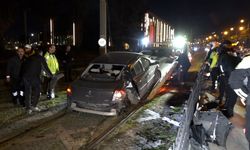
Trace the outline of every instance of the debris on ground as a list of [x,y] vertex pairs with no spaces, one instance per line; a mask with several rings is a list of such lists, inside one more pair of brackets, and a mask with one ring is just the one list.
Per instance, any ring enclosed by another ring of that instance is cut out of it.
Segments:
[[[178,92],[178,96],[174,95],[177,93],[167,93],[156,98],[151,102],[145,106],[140,110],[121,127],[112,134],[107,137],[107,139],[100,144],[97,149],[107,150],[116,149],[124,149],[128,150],[141,149],[148,150],[152,149],[163,150],[170,149],[175,141],[180,123],[182,119],[183,115],[183,109],[184,105],[183,104],[186,100],[186,96]],[[180,102],[177,101],[182,101],[182,104],[174,106],[168,105],[167,101],[172,101]]]

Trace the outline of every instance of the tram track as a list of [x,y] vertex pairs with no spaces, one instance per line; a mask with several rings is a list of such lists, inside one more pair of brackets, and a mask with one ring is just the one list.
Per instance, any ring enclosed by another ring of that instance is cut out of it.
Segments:
[[110,135],[117,129],[127,122],[136,112],[146,104],[150,102],[151,101],[145,101],[145,100],[143,101],[137,105],[131,107],[131,110],[125,112],[119,116],[118,117],[109,127],[97,136],[90,140],[87,144],[80,148],[86,150],[84,149],[90,150],[94,149],[106,138]]
[[[34,126],[28,130],[26,130],[20,134],[13,137],[12,138],[0,143],[0,145],[4,144],[6,148],[14,144],[10,143],[22,143],[21,138],[26,139],[26,141],[30,141],[32,138],[33,142],[35,141],[39,141],[39,137],[44,137],[46,140],[46,136],[51,137],[55,136],[54,141],[58,136],[61,131],[71,137],[71,140],[76,140],[67,148],[71,148],[90,149],[94,149],[106,138],[111,134],[118,128],[128,121],[141,107],[151,101],[147,99],[153,94],[149,94],[148,97],[143,98],[139,104],[135,105],[131,105],[126,111],[122,113],[118,116],[112,117],[101,117],[84,113],[83,115],[82,113],[70,112],[65,109],[57,114],[57,116],[38,125]],[[60,123],[61,128],[62,127],[58,133],[53,135],[45,133],[40,133],[39,130],[45,129],[49,127],[53,133]],[[155,93],[153,95],[157,92],[157,88],[161,87],[161,84],[158,84],[156,89],[152,89],[151,93]],[[59,140],[65,140],[67,144],[72,141],[68,141],[62,138]],[[37,139],[34,139],[34,135],[36,136],[37,133],[39,133]],[[171,74],[168,74],[164,77],[167,78]],[[87,141],[85,142],[79,142],[77,141]],[[80,136],[75,138],[75,135]],[[71,122],[68,125],[67,122]],[[162,84],[166,81],[164,80]],[[65,86],[62,87],[65,88]]]

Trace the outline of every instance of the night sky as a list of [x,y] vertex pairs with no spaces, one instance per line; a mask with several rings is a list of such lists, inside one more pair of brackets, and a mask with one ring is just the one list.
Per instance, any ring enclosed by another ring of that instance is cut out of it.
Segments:
[[[170,0],[139,0],[145,2],[143,6],[151,11],[155,14],[168,22],[175,28],[177,33],[191,34],[195,37],[213,32],[219,32],[227,27],[230,27],[238,22],[242,18],[250,21],[250,0]],[[84,0],[85,4],[83,5],[81,0],[42,0],[38,1],[24,0],[10,0],[5,2],[6,5],[0,6],[0,19],[5,20],[9,17],[11,18],[10,25],[5,28],[1,27],[3,31],[5,29],[4,35],[17,36],[19,32],[23,32],[23,9],[28,9],[28,19],[29,33],[44,28],[44,22],[50,15],[56,17],[58,21],[57,23],[62,25],[56,29],[62,32],[68,32],[72,20],[76,20],[79,15],[83,18],[88,19],[82,22],[95,24],[93,27],[98,28],[98,6],[99,0]],[[130,0],[131,4],[127,6],[133,7],[134,3],[139,3],[135,0]],[[7,13],[13,11],[16,13],[10,15]],[[83,12],[87,9],[91,11]],[[127,0],[119,0],[123,2]],[[97,31],[100,29],[92,29]],[[77,9],[76,7],[81,7]]]
[[150,0],[150,9],[156,14],[167,20],[168,22],[172,23],[177,30],[177,32],[190,34],[191,33],[197,36],[204,34],[207,34],[213,32],[220,32],[226,28],[236,24],[242,18],[248,20],[250,19],[250,0]]

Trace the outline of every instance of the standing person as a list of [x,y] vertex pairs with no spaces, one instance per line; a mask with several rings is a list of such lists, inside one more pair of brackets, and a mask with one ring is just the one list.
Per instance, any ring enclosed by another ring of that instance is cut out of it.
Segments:
[[205,73],[209,73],[210,72],[209,67],[210,69],[211,60],[210,56],[213,50],[213,44],[209,44],[210,47],[208,52],[205,58]]
[[40,96],[40,87],[41,81],[40,77],[42,70],[46,72],[47,75],[51,77],[52,75],[43,57],[36,53],[32,49],[30,45],[26,44],[25,47],[25,53],[26,59],[23,64],[21,69],[21,73],[22,81],[24,86],[25,104],[27,112],[31,115],[32,111],[40,111],[40,110],[37,106]]
[[[250,90],[250,81],[249,83],[250,75],[250,53],[248,53],[237,66],[233,72],[231,74],[229,79],[229,83],[232,88],[239,97],[240,97],[243,104],[247,103],[246,106],[246,132],[245,134],[247,139],[249,143],[249,149],[250,147],[250,98],[249,94]],[[245,82],[246,78],[248,80],[246,84]]]
[[179,71],[180,75],[180,84],[182,84],[183,86],[184,82],[188,79],[188,71],[191,65],[191,64],[188,57],[188,52],[187,48],[186,48],[183,53],[177,52],[180,54],[178,54],[179,56],[177,60],[178,62],[178,66],[180,73]]
[[69,44],[66,48],[64,53],[62,57],[62,63],[63,65],[65,78],[65,82],[69,82],[72,81],[71,75],[72,63],[74,59],[72,54],[71,47]]
[[56,48],[53,44],[49,46],[48,50],[45,54],[44,57],[47,63],[49,69],[53,76],[49,81],[47,87],[47,97],[48,99],[52,99],[55,98],[55,87],[57,83],[58,80],[63,77],[63,74],[61,73],[59,73],[59,64],[57,59],[55,55]]
[[229,118],[233,117],[234,114],[233,109],[237,99],[237,96],[229,84],[229,78],[231,73],[235,68],[240,61],[241,59],[238,57],[233,54],[235,54],[233,49],[232,48],[232,44],[230,41],[226,40],[222,43],[219,56],[218,65],[220,69],[220,90],[220,95],[223,95],[225,90],[226,99],[224,107],[226,109],[224,112],[225,116]]
[[9,59],[7,66],[6,79],[7,82],[10,82],[11,88],[11,90],[12,100],[14,104],[19,104],[24,106],[23,91],[22,87],[21,86],[21,81],[20,74],[21,66],[23,62],[24,58],[24,49],[23,47],[19,47],[16,52],[16,55]]
[[214,47],[212,50],[211,55],[210,53],[210,57],[211,63],[209,69],[211,75],[211,79],[212,83],[211,92],[214,92],[215,90],[215,85],[218,78],[219,73],[218,64],[217,66],[219,56],[217,48],[219,47]]

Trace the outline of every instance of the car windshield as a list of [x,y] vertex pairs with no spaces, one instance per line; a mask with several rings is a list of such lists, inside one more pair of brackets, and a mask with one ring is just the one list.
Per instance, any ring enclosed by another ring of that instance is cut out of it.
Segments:
[[112,81],[119,80],[120,76],[121,73],[124,67],[123,65],[111,64],[90,64],[81,77],[82,79],[89,80],[106,81]]

